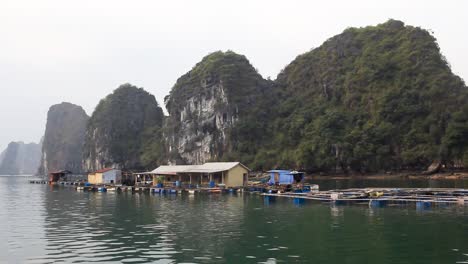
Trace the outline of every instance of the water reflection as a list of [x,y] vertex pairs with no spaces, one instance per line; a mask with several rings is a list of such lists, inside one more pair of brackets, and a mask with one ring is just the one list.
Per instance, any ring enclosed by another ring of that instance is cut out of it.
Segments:
[[263,196],[245,194],[233,195],[157,195],[122,193],[99,193],[77,192],[64,186],[51,189],[47,186],[23,183],[17,179],[7,180],[0,178],[0,228],[1,240],[0,262],[13,263],[90,262],[131,263],[366,263],[370,260],[379,263],[453,263],[466,260],[468,250],[468,211],[465,207],[447,206],[433,206],[430,211],[418,212],[415,206],[389,206],[382,208],[365,205],[332,205],[328,203],[310,202],[295,204],[293,199],[277,199],[266,202]]
[[330,210],[330,214],[334,219],[337,218],[342,218],[344,215],[344,208],[343,206],[339,206],[332,204],[331,203]]
[[12,177],[0,177],[0,249],[0,263],[5,260],[9,262],[18,263],[22,262],[24,256],[31,254],[41,254],[44,249],[44,245],[36,242],[44,239],[44,232],[43,227],[45,213],[44,210],[44,193],[42,189],[35,188],[34,186],[21,185],[15,184],[18,182],[24,183],[27,179],[23,177],[14,178]]
[[62,187],[58,187],[45,193],[45,235],[46,245],[44,255],[29,258],[29,262],[58,261],[83,262],[110,262],[141,263],[158,261],[158,263],[173,263],[177,261],[215,262],[223,258],[223,250],[221,245],[240,236],[240,227],[243,217],[243,198],[235,196],[165,196],[142,194],[70,192]]

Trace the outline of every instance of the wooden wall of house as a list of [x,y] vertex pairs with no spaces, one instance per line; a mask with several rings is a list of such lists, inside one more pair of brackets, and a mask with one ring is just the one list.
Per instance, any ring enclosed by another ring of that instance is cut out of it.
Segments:
[[245,185],[244,178],[244,174],[248,174],[248,170],[243,167],[244,166],[238,165],[233,168],[227,172],[227,176],[225,172],[225,183],[227,187],[234,187],[243,186]]

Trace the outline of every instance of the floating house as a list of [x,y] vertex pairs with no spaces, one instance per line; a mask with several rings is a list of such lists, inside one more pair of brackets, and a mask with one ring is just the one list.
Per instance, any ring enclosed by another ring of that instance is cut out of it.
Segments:
[[148,175],[151,175],[153,179],[153,185],[157,185],[162,178],[165,184],[172,183],[170,184],[189,185],[214,185],[230,187],[238,187],[247,185],[248,175],[250,169],[241,163],[239,162],[209,162],[202,165],[179,165],[169,166],[171,165],[161,166],[150,172],[140,173],[135,176],[138,177],[144,177]]
[[88,174],[88,182],[92,184],[120,184],[121,182],[121,171],[116,169],[110,168],[105,168]]
[[73,172],[66,170],[61,170],[57,171],[49,172],[49,182],[58,182],[60,180],[65,180],[67,175],[71,174]]
[[283,185],[298,183],[302,182],[304,177],[304,173],[302,172],[286,170],[271,170],[267,172],[270,173],[270,177],[269,184],[278,184]]

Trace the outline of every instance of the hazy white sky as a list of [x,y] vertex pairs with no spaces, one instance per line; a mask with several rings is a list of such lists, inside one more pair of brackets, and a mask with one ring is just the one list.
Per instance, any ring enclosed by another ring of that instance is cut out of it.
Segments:
[[164,1],[146,0],[123,1],[119,0],[0,0],[0,122],[2,126],[0,133],[0,150],[11,141],[38,141],[44,132],[47,110],[53,104],[68,101],[82,106],[90,116],[98,101],[126,81],[143,88],[154,94],[160,105],[177,78],[186,72],[205,55],[216,50],[231,50],[245,55],[264,77],[275,78],[278,72],[298,55],[318,46],[328,38],[341,32],[348,27],[358,27],[382,23],[391,18],[402,20],[406,23],[432,30],[455,73],[468,80],[468,15],[468,1],[420,1],[416,0],[368,1],[340,1],[332,0],[314,1],[234,0],[230,1],[216,0],[168,0]]

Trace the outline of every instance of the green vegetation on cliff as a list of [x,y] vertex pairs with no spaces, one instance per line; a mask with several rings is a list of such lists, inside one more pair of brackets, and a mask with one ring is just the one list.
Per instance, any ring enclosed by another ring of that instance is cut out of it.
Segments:
[[91,171],[107,167],[116,167],[130,169],[152,168],[156,166],[158,159],[162,157],[162,153],[164,153],[163,144],[161,144],[160,130],[164,117],[161,109],[153,96],[141,88],[138,88],[129,84],[122,85],[111,94],[101,100],[91,117],[88,123],[86,134],[84,156],[84,170]]
[[[406,26],[400,21],[390,20],[383,24],[361,28],[350,28],[326,41],[319,47],[299,56],[280,73],[275,81],[264,80],[245,57],[230,51],[212,53],[206,56],[189,71],[178,79],[165,101],[169,116],[165,118],[154,97],[142,89],[128,84],[122,85],[99,103],[87,125],[83,165],[86,171],[109,167],[129,169],[152,169],[159,163],[173,162],[194,164],[212,160],[238,160],[255,170],[275,168],[294,168],[311,172],[347,172],[360,173],[407,170],[426,170],[430,164],[452,168],[468,164],[468,89],[462,79],[453,74],[448,63],[442,55],[435,39],[429,32],[418,27]],[[60,142],[60,137],[52,142]]]
[[390,20],[383,24],[361,28],[349,28],[341,34],[331,38],[318,48],[299,56],[280,73],[275,83],[279,102],[277,117],[272,120],[270,129],[276,132],[270,144],[262,148],[257,155],[257,164],[266,168],[277,165],[300,168],[310,171],[336,171],[373,172],[383,170],[424,169],[434,161],[440,161],[448,166],[458,160],[468,156],[468,131],[467,88],[462,80],[452,73],[433,36],[423,29],[404,25],[401,21]]
[[[270,100],[270,92],[271,84],[262,77],[249,62],[245,56],[229,51],[225,52],[217,51],[206,56],[187,73],[179,78],[165,101],[169,115],[166,133],[169,137],[174,137],[174,142],[169,142],[173,147],[172,158],[176,157],[181,153],[174,153],[181,150],[176,148],[182,140],[187,140],[184,144],[184,151],[201,152],[193,157],[186,158],[185,163],[203,160],[199,157],[207,154],[202,149],[202,144],[210,144],[209,160],[240,160],[246,163],[252,162],[258,147],[260,147],[265,137],[266,126],[270,117],[268,112]],[[188,140],[183,138],[188,134]]]

